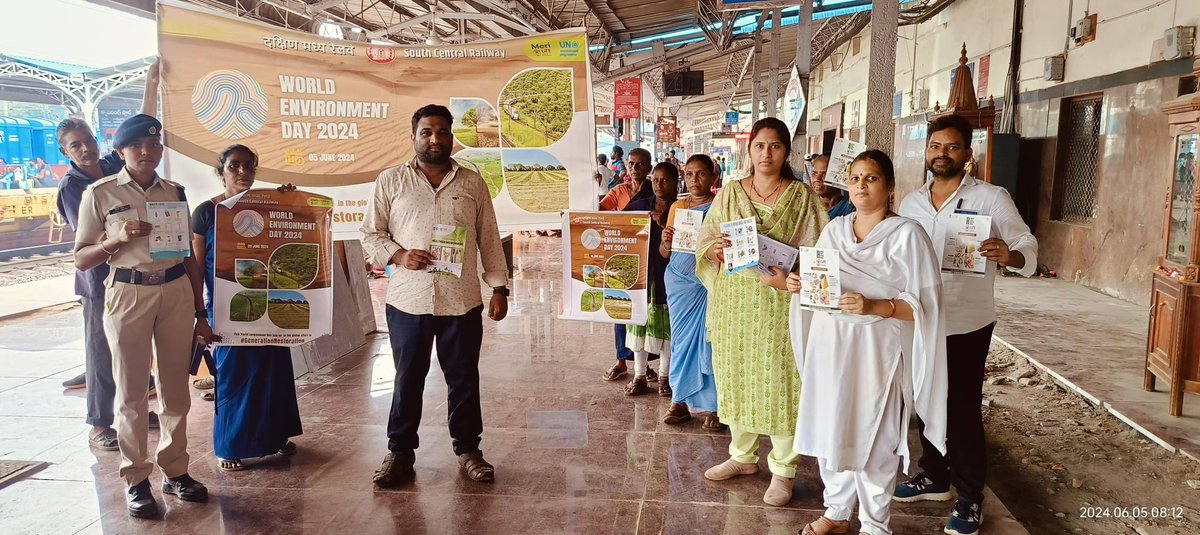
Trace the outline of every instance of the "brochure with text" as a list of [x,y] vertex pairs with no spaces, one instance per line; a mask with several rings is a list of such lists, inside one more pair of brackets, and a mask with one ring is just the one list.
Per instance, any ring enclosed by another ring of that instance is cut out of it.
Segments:
[[731,274],[758,265],[759,261],[759,248],[755,218],[745,218],[737,220],[720,223],[720,230],[732,244],[724,249],[724,259],[726,272]]
[[809,247],[800,247],[798,251],[799,261],[799,273],[801,281],[800,307],[809,310],[831,312],[839,312],[838,303],[841,294],[840,283],[840,260],[838,251],[834,249]]

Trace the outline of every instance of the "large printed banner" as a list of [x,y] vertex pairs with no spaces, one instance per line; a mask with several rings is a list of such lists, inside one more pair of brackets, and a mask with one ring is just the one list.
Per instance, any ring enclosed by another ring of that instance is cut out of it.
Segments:
[[382,171],[412,159],[411,122],[412,113],[426,104],[446,105],[454,115],[455,160],[481,174],[488,184],[502,229],[556,228],[561,209],[593,205],[591,173],[594,166],[594,118],[585,31],[571,30],[476,44],[400,47],[331,39],[269,26],[165,0],[158,6],[159,48],[162,59],[162,100],[168,177],[186,183],[193,199],[218,194],[221,188],[212,170],[221,151],[232,143],[246,144],[260,154],[259,180],[276,184],[291,183],[334,198],[334,229],[339,238],[357,238],[375,180]]
[[281,192],[275,189],[253,189],[217,205],[215,214],[216,236],[214,262],[214,333],[222,337],[222,345],[300,345],[332,331],[332,252],[331,215],[333,202],[330,198],[301,191]]
[[650,221],[649,212],[614,212],[568,211],[563,218],[563,298],[561,318],[612,323],[645,325],[647,318],[647,285]]

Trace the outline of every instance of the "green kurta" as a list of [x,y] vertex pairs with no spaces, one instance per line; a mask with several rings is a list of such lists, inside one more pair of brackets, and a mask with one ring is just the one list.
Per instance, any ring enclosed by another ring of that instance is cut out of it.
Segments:
[[708,259],[706,253],[720,236],[719,223],[750,217],[756,218],[759,233],[792,246],[814,246],[828,218],[817,197],[808,186],[798,181],[790,183],[770,210],[756,209],[739,181],[733,181],[720,190],[702,227],[697,257],[697,275],[710,293],[706,324],[712,348],[713,367],[718,396],[718,408],[723,422],[742,430],[773,436],[789,436],[794,433],[801,384],[790,344],[788,317],[791,294],[764,286],[755,270],[744,270],[731,275],[724,272],[723,266]]

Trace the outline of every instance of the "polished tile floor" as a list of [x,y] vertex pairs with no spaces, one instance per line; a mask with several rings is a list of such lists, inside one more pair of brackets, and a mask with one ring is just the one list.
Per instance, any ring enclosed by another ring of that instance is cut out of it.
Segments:
[[[216,468],[211,442],[212,406],[195,396],[189,422],[190,473],[210,487],[208,504],[184,503],[154,491],[165,514],[158,520],[133,520],[125,511],[117,454],[87,448],[82,391],[64,392],[58,383],[82,371],[81,321],[78,309],[0,324],[0,458],[45,461],[48,467],[0,490],[0,533],[223,533],[586,534],[794,533],[822,511],[819,478],[812,460],[804,460],[793,500],[786,508],[766,507],[760,499],[769,479],[764,460],[759,474],[719,483],[704,480],[702,470],[727,458],[727,436],[701,430],[699,418],[676,428],[659,422],[669,403],[655,395],[628,399],[617,385],[599,380],[612,355],[610,326],[557,320],[560,262],[557,239],[518,237],[513,303],[509,318],[498,324],[487,320],[481,364],[483,412],[486,427],[482,449],[498,470],[495,484],[472,483],[459,475],[446,428],[446,387],[436,365],[428,378],[416,480],[408,489],[375,491],[370,478],[386,451],[385,427],[394,370],[384,334],[376,335],[367,345],[297,382],[304,431],[296,457],[268,459],[243,472],[224,473]],[[940,533],[949,504],[897,505],[893,525],[896,533]],[[1024,533],[998,501],[991,501],[986,533]],[[377,299],[384,281],[372,282]]]

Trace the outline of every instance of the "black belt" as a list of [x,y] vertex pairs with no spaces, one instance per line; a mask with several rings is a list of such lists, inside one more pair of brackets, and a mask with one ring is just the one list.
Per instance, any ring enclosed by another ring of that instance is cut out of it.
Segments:
[[114,281],[140,285],[159,285],[167,283],[177,279],[186,274],[186,268],[182,262],[165,270],[155,271],[138,271],[126,268],[116,268],[114,271]]

